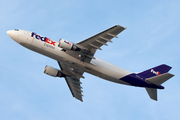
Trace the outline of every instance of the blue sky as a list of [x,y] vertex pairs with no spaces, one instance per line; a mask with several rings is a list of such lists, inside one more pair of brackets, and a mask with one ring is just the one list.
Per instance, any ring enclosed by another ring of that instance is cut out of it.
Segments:
[[[149,1],[137,0],[126,1],[118,0],[111,1],[103,0],[92,0],[88,1],[80,0],[68,0],[64,1],[60,0],[42,1],[33,0],[29,1],[21,0],[0,0],[0,25],[1,45],[0,52],[1,56],[0,63],[0,119],[5,120],[11,119],[16,120],[54,120],[65,119],[69,120],[73,119],[100,120],[117,120],[121,119],[126,120],[136,119],[143,120],[157,120],[162,119],[166,120],[173,119],[180,119],[179,111],[180,105],[180,81],[180,77],[179,73],[180,69],[180,33],[179,35],[180,27],[180,0],[153,0]],[[43,70],[46,64],[58,68],[57,62],[51,59],[29,50],[21,46],[12,40],[5,31],[17,28],[32,31],[48,37],[56,41],[63,38],[76,43],[117,24],[128,28],[120,34],[118,39],[113,39],[113,43],[109,43],[108,46],[103,46],[101,51],[98,50],[94,56],[133,72],[139,72],[164,63],[173,67],[170,72],[176,76],[164,83],[165,89],[158,91],[158,102],[152,101],[149,97],[144,88],[131,87],[106,81],[86,73],[84,74],[85,78],[81,80],[84,92],[83,103],[73,98],[64,79],[54,78],[44,74]]]

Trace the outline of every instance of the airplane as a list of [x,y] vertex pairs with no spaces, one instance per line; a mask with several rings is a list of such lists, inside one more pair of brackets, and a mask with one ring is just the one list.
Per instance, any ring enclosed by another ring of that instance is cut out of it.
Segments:
[[27,31],[18,29],[12,30],[7,31],[7,33],[14,41],[27,48],[31,50],[56,60],[60,68],[61,69],[57,69],[50,66],[46,65],[44,69],[44,73],[51,76],[56,77],[61,77],[65,78],[65,79],[73,97],[83,102],[82,96],[81,78],[85,78],[82,73],[86,72],[106,80],[117,83],[131,86],[140,87],[144,87],[146,90],[150,98],[157,101],[157,89],[165,89],[161,84],[169,79],[175,75],[167,72],[173,67],[171,67],[165,64],[160,65],[144,71],[143,72],[135,73],[129,71],[102,60],[93,56],[97,50],[103,50],[100,48],[104,45],[108,47],[107,42],[112,42],[112,38],[118,38],[117,35],[127,28],[115,24],[115,26],[77,43],[73,43],[68,41],[64,39],[60,39],[59,42],[54,41],[47,37],[45,37],[34,32]]

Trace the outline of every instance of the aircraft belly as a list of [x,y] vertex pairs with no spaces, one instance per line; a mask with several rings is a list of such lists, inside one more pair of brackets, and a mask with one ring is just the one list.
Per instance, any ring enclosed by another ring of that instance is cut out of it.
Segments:
[[101,78],[102,78],[109,81],[122,84],[129,85],[131,84],[128,83],[123,81],[110,76],[103,74],[102,74]]
[[87,64],[85,68],[86,72],[90,73],[91,74],[104,79],[110,81],[123,84],[130,85],[127,82],[119,80],[121,79],[119,78],[121,78],[128,75],[132,73],[133,72],[130,72],[126,70],[121,68],[109,63],[104,61],[97,58],[96,59],[92,59],[90,64]]
[[55,48],[53,49],[49,47],[43,45],[47,43],[40,42],[42,43],[38,43],[40,44],[35,46],[34,44],[21,43],[21,45],[31,50],[39,53],[46,56],[58,61],[63,62],[67,64],[72,64],[72,63],[78,66],[83,69],[84,69],[83,66],[84,68],[84,63],[81,61],[67,54],[63,51],[62,50],[62,49],[56,46],[57,47],[53,47]]
[[129,85],[131,85],[129,83],[125,82],[114,77],[110,76],[107,74],[100,72],[102,71],[96,70],[91,70],[86,68],[86,70],[85,68],[86,72],[95,76],[99,77],[108,81],[109,81],[122,84]]
[[105,75],[113,77],[111,78],[119,79],[123,77],[132,73],[133,72],[131,72],[119,67],[104,61],[97,58],[94,60],[94,58],[91,62],[91,64],[95,65],[94,66],[93,68],[95,71],[99,71],[100,72],[102,76],[99,77],[102,77]]
[[39,53],[46,56],[59,61],[62,61],[62,58],[60,53],[60,51],[58,55],[57,56],[57,52],[46,51],[46,50],[41,48],[41,46],[35,46],[31,44],[23,43],[21,43],[21,45],[31,50]]

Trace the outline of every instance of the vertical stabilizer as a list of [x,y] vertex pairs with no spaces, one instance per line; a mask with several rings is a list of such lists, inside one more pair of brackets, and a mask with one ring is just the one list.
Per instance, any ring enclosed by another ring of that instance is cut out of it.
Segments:
[[171,67],[167,65],[163,64],[161,65],[160,65],[156,67],[150,69],[142,72],[137,74],[141,76],[143,76],[141,77],[148,78],[152,77],[162,74],[166,73],[173,67]]
[[157,89],[151,88],[146,88],[146,92],[147,90],[149,97],[150,95],[150,98],[157,101]]

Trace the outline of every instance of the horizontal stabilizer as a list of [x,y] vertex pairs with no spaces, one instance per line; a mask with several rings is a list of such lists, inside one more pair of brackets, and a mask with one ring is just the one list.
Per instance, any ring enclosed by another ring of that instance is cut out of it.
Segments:
[[169,73],[165,73],[163,74],[149,78],[146,79],[146,83],[147,82],[151,84],[154,84],[159,86],[160,85],[175,75]]
[[151,88],[146,88],[146,92],[147,90],[149,97],[150,95],[150,98],[157,101],[157,89]]

